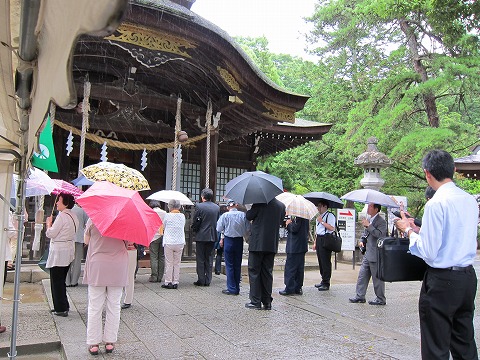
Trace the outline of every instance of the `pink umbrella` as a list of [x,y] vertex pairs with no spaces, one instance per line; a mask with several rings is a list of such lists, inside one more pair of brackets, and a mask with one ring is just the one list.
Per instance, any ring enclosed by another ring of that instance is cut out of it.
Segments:
[[106,181],[96,182],[75,201],[82,207],[102,235],[123,240],[131,241],[148,247],[154,235],[158,230],[162,224],[160,218],[155,211],[146,204],[137,191],[123,188]]
[[53,179],[56,185],[52,192],[52,194],[57,195],[61,193],[72,194],[75,198],[83,194],[83,191],[73,185],[72,184],[62,180],[58,179]]

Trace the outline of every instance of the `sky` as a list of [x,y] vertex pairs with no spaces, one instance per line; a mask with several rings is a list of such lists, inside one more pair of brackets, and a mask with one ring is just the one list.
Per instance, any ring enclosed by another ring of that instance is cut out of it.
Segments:
[[269,50],[274,53],[284,53],[312,60],[312,56],[308,56],[304,51],[306,44],[304,33],[308,32],[311,25],[305,23],[303,17],[312,15],[314,11],[314,5],[318,0],[196,0],[191,9],[194,12],[212,22],[224,30],[231,36],[241,36],[260,37],[264,35],[269,41]]

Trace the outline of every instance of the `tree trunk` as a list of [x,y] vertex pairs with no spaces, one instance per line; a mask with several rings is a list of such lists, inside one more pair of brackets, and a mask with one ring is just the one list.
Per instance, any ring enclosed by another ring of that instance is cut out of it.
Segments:
[[[402,31],[405,35],[407,39],[407,44],[410,51],[412,55],[412,60],[415,72],[419,74],[422,82],[426,82],[428,79],[428,75],[426,70],[421,61],[419,54],[418,45],[418,41],[415,35],[413,28],[411,27],[406,19],[399,19],[400,27]],[[429,123],[431,127],[439,127],[439,118],[436,105],[436,101],[434,93],[430,91],[422,95],[425,107]]]

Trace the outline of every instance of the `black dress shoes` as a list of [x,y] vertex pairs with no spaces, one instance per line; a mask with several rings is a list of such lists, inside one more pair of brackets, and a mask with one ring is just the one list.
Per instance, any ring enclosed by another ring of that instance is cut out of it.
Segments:
[[295,294],[291,292],[287,292],[286,290],[283,290],[279,291],[279,294],[284,296],[288,296],[293,295]]
[[172,289],[178,289],[178,284],[173,284],[172,287]]
[[367,301],[363,298],[361,298],[356,296],[352,298],[349,298],[349,301],[352,303],[364,303]]
[[215,275],[220,275],[221,273],[222,272],[216,271],[215,270]]
[[57,316],[63,317],[67,317],[68,315],[68,311],[58,312],[54,311],[53,314]]
[[121,309],[127,309],[131,307],[131,304],[124,303],[121,305]]
[[322,284],[318,287],[318,291],[327,291],[329,290],[329,286]]
[[301,289],[297,290],[295,292],[296,295],[303,295],[303,290]]
[[199,282],[200,281],[195,281],[193,284],[196,286],[204,286],[204,284]]
[[272,309],[271,304],[272,303],[266,303],[265,305],[264,303],[263,309],[266,310],[270,310]]
[[317,289],[318,288],[323,285],[322,283],[319,283],[314,285]]
[[229,295],[239,295],[239,293],[230,292],[228,289],[224,289],[223,291],[222,289],[222,294]]
[[253,303],[249,302],[251,303],[246,303],[245,306],[247,309],[252,309],[261,310],[261,306],[262,305]]
[[169,284],[162,284],[161,287],[167,289],[174,289],[174,285],[171,283],[167,283]]
[[368,302],[368,304],[373,305],[379,305],[381,306],[386,305],[386,302],[379,300],[381,299],[376,298],[373,300]]

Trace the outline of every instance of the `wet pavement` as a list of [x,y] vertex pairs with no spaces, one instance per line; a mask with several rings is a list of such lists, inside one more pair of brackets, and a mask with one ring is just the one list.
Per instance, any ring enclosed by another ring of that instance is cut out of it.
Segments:
[[[283,289],[283,255],[276,258],[272,311],[249,310],[243,306],[248,300],[248,279],[245,266],[240,296],[222,295],[226,280],[225,275],[213,275],[212,286],[199,288],[192,284],[196,279],[194,263],[182,263],[179,289],[171,290],[161,288],[159,283],[148,283],[149,269],[140,269],[135,285],[135,293],[132,307],[122,311],[119,337],[114,353],[106,355],[103,346],[97,358],[134,359],[335,359],[420,359],[420,342],[417,304],[421,282],[386,283],[387,306],[348,303],[348,298],[355,294],[355,284],[359,267],[352,269],[352,263],[339,263],[332,276],[332,286],[328,292],[320,292],[313,286],[320,278],[314,253],[308,253],[303,296],[279,296],[278,291]],[[88,354],[86,343],[87,286],[68,288],[71,310],[68,318],[52,317],[49,279],[34,283],[21,283],[20,293],[24,294],[20,306],[17,345],[18,359],[76,359],[95,358]],[[11,330],[11,303],[4,299],[1,310],[2,324],[7,325],[7,332],[0,334],[0,356],[4,358],[9,350]],[[22,273],[30,271],[34,279],[44,276],[35,265],[22,266]],[[480,344],[480,316],[475,315],[476,342]],[[13,284],[6,283],[4,297],[11,298]],[[476,257],[475,270],[480,274],[480,256]],[[371,283],[367,293],[367,300],[374,297]]]

